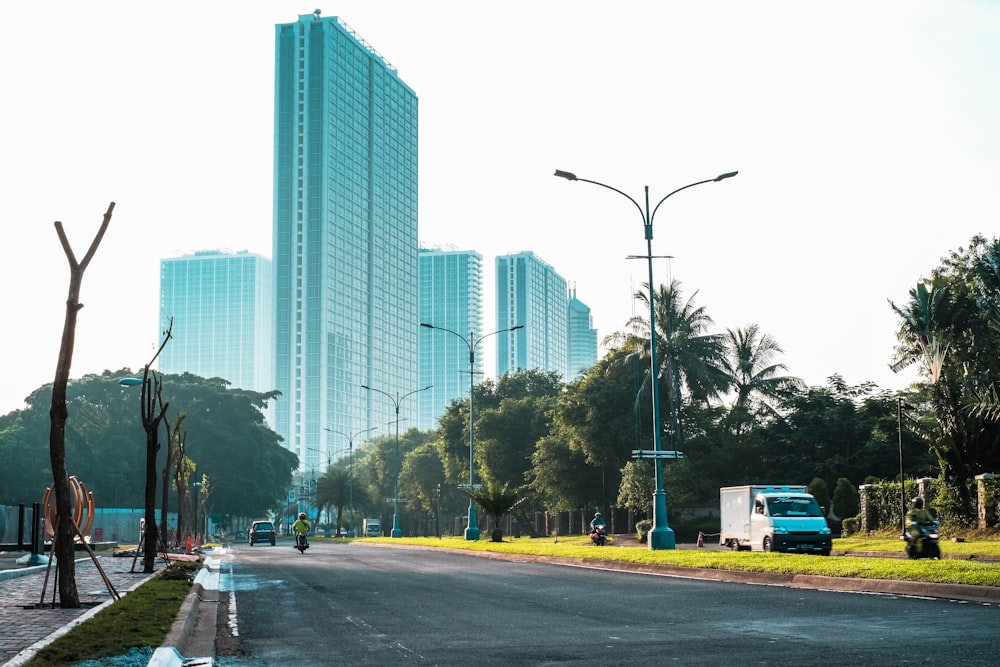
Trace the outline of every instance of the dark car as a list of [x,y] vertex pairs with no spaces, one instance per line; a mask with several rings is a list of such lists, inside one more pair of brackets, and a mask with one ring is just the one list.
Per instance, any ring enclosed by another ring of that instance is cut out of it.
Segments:
[[248,533],[248,543],[252,546],[259,542],[268,542],[274,547],[276,540],[276,535],[273,524],[269,521],[257,521],[252,524]]

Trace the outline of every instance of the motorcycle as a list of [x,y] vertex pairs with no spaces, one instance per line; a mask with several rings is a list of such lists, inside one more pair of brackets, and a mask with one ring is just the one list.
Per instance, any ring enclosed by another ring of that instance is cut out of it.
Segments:
[[607,538],[606,528],[603,526],[592,527],[590,538],[593,545],[598,546],[606,546]]
[[909,531],[901,537],[906,541],[905,552],[909,559],[939,559],[941,555],[939,544],[939,520],[929,524],[919,524],[919,535],[913,536]]
[[308,541],[306,535],[301,533],[297,533],[295,539],[295,548],[299,550],[302,555],[305,550],[309,548]]

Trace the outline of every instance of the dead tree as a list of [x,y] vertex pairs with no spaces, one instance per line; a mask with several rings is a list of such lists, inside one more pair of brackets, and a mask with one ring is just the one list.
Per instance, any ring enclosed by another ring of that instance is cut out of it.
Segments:
[[72,521],[73,514],[65,454],[65,435],[68,412],[66,402],[66,391],[70,373],[75,341],[75,333],[78,311],[83,307],[79,300],[83,275],[102,240],[111,219],[115,203],[111,202],[104,216],[101,226],[82,261],[77,261],[60,221],[53,223],[70,267],[70,280],[64,325],[54,381],[50,414],[50,437],[49,446],[58,519],[52,544],[57,559],[58,587],[61,608],[80,608],[80,602],[75,576],[75,545],[76,531]]
[[[160,446],[158,441],[159,427],[169,405],[162,402],[162,384],[158,375],[150,368],[162,351],[172,336],[172,317],[168,330],[163,333],[163,340],[155,355],[144,367],[140,401],[142,424],[146,433],[145,521],[143,541],[144,549],[143,573],[154,573],[159,531],[155,518],[156,498],[156,459]],[[170,467],[169,459],[166,465]]]

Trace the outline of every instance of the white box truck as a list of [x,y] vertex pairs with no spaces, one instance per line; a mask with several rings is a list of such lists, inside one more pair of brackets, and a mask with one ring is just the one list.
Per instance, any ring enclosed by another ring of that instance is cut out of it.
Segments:
[[380,519],[368,518],[363,519],[363,533],[365,537],[381,537],[381,524]]
[[832,548],[832,536],[821,508],[805,486],[789,485],[749,485],[720,488],[720,513],[721,521],[720,544],[738,550],[814,553],[829,556]]

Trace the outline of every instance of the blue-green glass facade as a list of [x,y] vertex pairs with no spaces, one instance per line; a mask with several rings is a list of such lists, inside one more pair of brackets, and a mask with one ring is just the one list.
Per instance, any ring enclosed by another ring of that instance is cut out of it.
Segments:
[[[261,256],[245,252],[229,253],[213,250],[160,260],[159,332],[166,331],[173,317],[172,337],[157,359],[160,372],[173,374],[190,373],[208,378],[219,377],[229,381],[232,387],[268,393],[274,389],[273,359],[274,349],[274,297],[271,260]],[[273,418],[269,408],[265,415],[270,422]]]
[[580,376],[597,361],[597,331],[593,326],[590,308],[577,298],[575,286],[569,291],[568,314],[567,366],[566,379],[571,380]]
[[[360,388],[364,384],[392,395],[417,389],[417,97],[387,62],[338,18],[310,14],[276,28],[273,240],[276,295],[276,388],[282,393],[276,404],[276,429],[285,439],[285,446],[298,455],[303,469],[316,468],[346,453],[347,435],[371,427],[386,429],[396,412],[389,398]],[[407,417],[405,402],[399,415]]]
[[[474,251],[421,248],[419,254],[419,321],[454,332],[472,341],[484,334],[482,322],[482,256]],[[454,334],[422,328],[419,334],[418,386],[432,388],[419,394],[417,427],[421,429],[436,429],[438,419],[453,401],[466,399],[469,394],[469,346]],[[481,355],[477,354],[474,361],[474,380],[477,384],[483,380]]]
[[552,267],[529,251],[496,257],[496,293],[497,329],[504,329],[519,325],[525,326],[497,343],[497,376],[519,369],[553,371],[564,377],[567,369],[567,283]]

